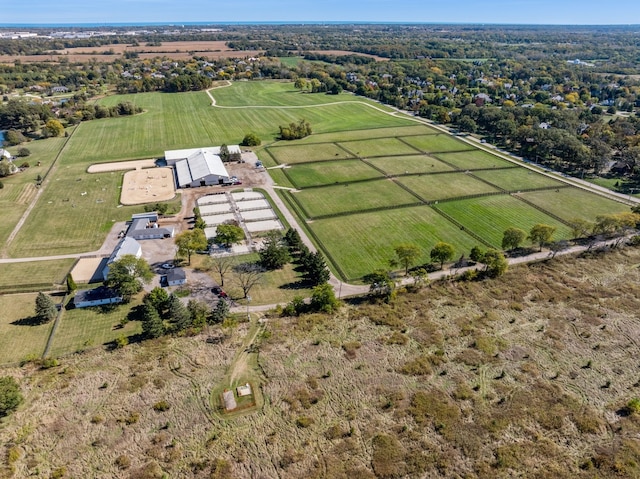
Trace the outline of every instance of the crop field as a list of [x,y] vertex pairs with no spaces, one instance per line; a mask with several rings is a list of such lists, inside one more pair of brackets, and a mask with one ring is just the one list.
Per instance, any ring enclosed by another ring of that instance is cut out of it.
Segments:
[[370,158],[366,161],[379,168],[389,175],[413,174],[420,173],[431,173],[447,171],[454,171],[454,168],[432,157],[425,155],[407,155],[405,156],[383,157]]
[[383,175],[378,171],[360,160],[335,160],[337,161],[306,164],[299,164],[284,170],[284,171],[296,188],[300,188],[337,183],[348,182],[382,177]]
[[39,261],[15,263],[4,263],[0,264],[0,293],[9,289],[13,290],[32,285],[38,286],[45,291],[50,288],[55,284],[63,284],[75,260],[73,259],[61,259],[57,260]]
[[272,146],[268,150],[279,164],[293,164],[318,161],[326,161],[353,158],[353,155],[346,151],[338,145],[329,143],[325,144],[286,146]]
[[124,327],[120,327],[120,321],[127,318],[132,306],[136,305],[135,301],[128,305],[117,305],[111,310],[103,310],[99,307],[89,308],[69,309],[64,311],[58,327],[55,333],[49,353],[53,358],[108,343],[121,336],[129,337],[142,332],[141,324],[138,320],[126,323]]
[[472,170],[484,168],[502,168],[515,166],[514,163],[499,158],[486,152],[479,150],[470,150],[462,152],[443,153],[435,155],[438,158],[462,170]]
[[458,151],[475,150],[473,146],[456,139],[447,134],[440,133],[435,135],[416,136],[402,137],[402,140],[414,147],[424,152],[430,153],[437,152],[451,152]]
[[441,200],[462,196],[495,192],[500,190],[480,181],[462,172],[456,172],[454,173],[448,173],[428,175],[408,176],[398,178],[398,182],[404,185],[426,201]]
[[[40,357],[44,351],[53,323],[43,324],[35,324],[30,318],[34,313],[36,293],[26,293],[22,294],[0,295],[0,335],[0,366],[18,362],[30,356]],[[53,298],[59,302],[61,298]],[[25,311],[32,314],[25,314]]]
[[395,155],[407,155],[419,153],[418,151],[396,138],[390,137],[386,138],[360,140],[356,140],[348,142],[343,142],[339,144],[352,153],[361,158]]
[[86,174],[81,164],[67,167],[59,166],[56,177],[52,179],[40,198],[37,207],[33,209],[28,219],[10,246],[9,253],[15,257],[37,256],[88,252],[98,249],[114,222],[129,219],[131,214],[140,211],[140,207],[118,207],[123,172],[114,172],[98,174]]
[[393,255],[393,247],[400,243],[413,243],[420,246],[422,254],[417,264],[430,262],[429,251],[439,241],[446,241],[455,247],[455,257],[459,257],[463,253],[467,255],[472,247],[480,244],[463,231],[427,206],[418,206],[370,213],[354,214],[347,217],[330,218],[314,221],[310,226],[328,252],[330,256],[341,268],[349,280],[358,279],[376,269],[388,269],[388,261]]
[[557,191],[553,191],[529,192],[520,194],[523,198],[552,213],[568,221],[575,218],[580,218],[589,221],[595,221],[595,216],[630,211],[627,205],[595,195],[578,188],[565,188]]
[[418,203],[419,199],[390,180],[379,180],[327,186],[328,187],[309,188],[293,193],[292,196],[312,218],[319,216],[359,211],[376,208],[381,208]]
[[436,208],[448,214],[460,223],[467,229],[473,232],[497,249],[501,249],[501,245],[504,231],[510,227],[519,228],[527,232],[536,224],[543,223],[557,228],[552,240],[561,240],[571,238],[571,231],[567,226],[540,211],[513,197],[506,195],[501,195],[447,202],[437,205]]
[[508,187],[509,191],[513,191],[537,188],[560,186],[564,186],[565,184],[551,177],[520,167],[515,168],[499,169],[487,171],[481,171],[473,172],[473,175],[485,180],[499,187],[504,188]]

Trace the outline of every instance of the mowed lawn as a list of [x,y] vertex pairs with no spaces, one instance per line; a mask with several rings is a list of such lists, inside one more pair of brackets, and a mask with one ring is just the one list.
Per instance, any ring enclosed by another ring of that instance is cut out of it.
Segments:
[[577,218],[589,221],[595,221],[596,216],[631,211],[629,206],[577,188],[564,188],[557,191],[546,191],[522,193],[520,196],[542,208],[568,221]]
[[370,166],[360,160],[335,160],[337,161],[303,164],[298,164],[283,170],[289,178],[296,188],[301,188],[322,185],[355,181],[383,177],[382,173]]
[[37,261],[14,263],[0,263],[0,292],[10,290],[14,290],[31,285],[39,286],[40,289],[46,290],[56,284],[64,284],[67,275],[70,271],[75,260],[73,259],[60,259],[56,260]]
[[514,163],[501,159],[494,155],[477,149],[467,151],[448,153],[441,153],[434,156],[462,170],[472,170],[486,168],[502,168],[516,166]]
[[454,258],[463,254],[467,255],[473,246],[480,245],[477,241],[452,223],[448,221],[428,206],[418,206],[378,212],[351,215],[347,217],[332,218],[315,221],[308,225],[324,245],[330,256],[339,266],[349,280],[357,280],[376,269],[388,269],[394,246],[401,243],[413,243],[419,246],[422,253],[417,263],[430,263],[429,252],[438,241],[444,241],[453,245],[455,249]]
[[113,172],[97,174],[87,174],[83,165],[66,166],[60,165],[55,177],[51,180],[10,247],[9,252],[12,257],[44,256],[61,254],[80,253],[94,251],[100,247],[114,222],[129,219],[131,214],[141,212],[142,206],[123,207],[118,209],[123,172]]
[[499,190],[463,172],[457,172],[453,173],[448,173],[428,175],[410,176],[398,178],[398,182],[404,185],[420,197],[427,201],[441,200],[477,194],[497,192]]
[[139,298],[128,305],[116,305],[113,310],[105,312],[98,307],[91,308],[69,309],[64,310],[59,326],[54,336],[49,354],[54,357],[75,352],[95,346],[99,346],[110,342],[122,335],[128,337],[141,333],[142,329],[139,321],[128,322],[124,327],[120,327],[120,321],[128,316],[132,306],[140,304]]
[[447,134],[440,133],[435,135],[413,136],[402,137],[402,140],[421,151],[428,153],[441,152],[447,152],[469,150],[475,150],[474,147]]
[[348,183],[332,186],[304,189],[298,192],[291,193],[292,197],[300,204],[311,218],[319,216],[350,212],[354,212],[376,208],[381,208],[418,203],[418,199],[392,181],[386,179],[356,183]]
[[[35,299],[38,293],[30,293],[26,294],[0,295],[0,335],[0,366],[19,362],[30,357],[39,357],[43,354],[53,323],[35,325],[30,319],[35,312]],[[59,298],[54,298],[54,301],[59,301]]]
[[368,162],[379,168],[389,175],[413,174],[418,173],[431,173],[447,171],[454,171],[454,168],[432,157],[424,155],[414,155],[387,157],[380,157],[367,159]]
[[361,158],[366,158],[370,157],[396,155],[406,155],[419,153],[417,150],[396,138],[391,137],[389,138],[383,138],[363,140],[358,140],[340,143],[341,146],[353,154]]
[[332,143],[308,145],[292,145],[287,142],[284,146],[272,146],[267,149],[278,164],[293,164],[318,161],[325,161],[354,158],[354,156],[339,146]]
[[468,229],[489,243],[496,249],[500,249],[504,232],[509,227],[519,228],[528,233],[533,226],[540,223],[547,224],[557,228],[552,240],[565,240],[571,238],[571,230],[565,225],[527,204],[509,195],[501,195],[476,198],[465,200],[446,202],[437,205],[436,208],[446,213]]
[[473,172],[473,175],[491,183],[506,190],[513,191],[547,187],[564,186],[567,184],[553,178],[522,167],[516,167],[514,168],[498,169],[494,170]]
[[347,141],[364,140],[378,138],[383,138],[426,135],[429,134],[437,134],[436,130],[424,124],[417,124],[413,121],[405,119],[397,118],[399,122],[398,126],[390,127],[375,127],[372,125],[361,124],[359,128],[348,130],[323,133],[318,133],[314,128],[314,134],[300,140],[296,140],[296,144],[319,143],[340,142]]

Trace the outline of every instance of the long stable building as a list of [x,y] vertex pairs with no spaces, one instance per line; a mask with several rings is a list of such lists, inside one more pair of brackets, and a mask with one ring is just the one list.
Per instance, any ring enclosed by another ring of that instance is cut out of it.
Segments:
[[[220,156],[220,147],[207,147],[205,148],[200,148],[176,150],[165,151],[165,158],[168,166],[174,166],[177,185],[180,188],[217,185],[230,183],[230,177]],[[235,156],[241,153],[240,147],[236,145],[231,145],[227,147],[229,154]]]

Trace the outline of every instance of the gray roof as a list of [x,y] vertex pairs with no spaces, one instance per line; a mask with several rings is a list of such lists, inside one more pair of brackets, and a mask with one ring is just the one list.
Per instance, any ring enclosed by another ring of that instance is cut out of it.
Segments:
[[[170,163],[179,160],[187,159],[189,157],[194,153],[201,151],[214,155],[219,155],[220,151],[220,146],[214,146],[210,147],[206,147],[186,149],[173,150],[165,151],[165,159]],[[241,152],[239,145],[227,145],[228,152],[231,154],[240,154]]]
[[117,292],[111,289],[104,286],[99,286],[98,288],[82,290],[77,290],[74,297],[74,303],[88,302],[114,298],[119,298],[120,296]]
[[200,179],[213,175],[221,177],[230,177],[220,157],[205,149],[194,151],[187,159],[178,161],[175,165],[178,181],[178,185],[182,187]]
[[119,243],[117,244],[108,261],[107,264],[109,264],[117,260],[124,255],[133,255],[137,257],[141,254],[141,246],[136,240],[128,236],[121,239]]
[[186,274],[184,270],[180,268],[176,268],[174,269],[168,270],[166,274],[167,280],[169,282],[173,282],[179,280],[185,280],[186,278]]

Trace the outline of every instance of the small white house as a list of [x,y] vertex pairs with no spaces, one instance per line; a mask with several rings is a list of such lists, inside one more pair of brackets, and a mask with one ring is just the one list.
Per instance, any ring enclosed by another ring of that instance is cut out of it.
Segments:
[[81,308],[104,305],[107,304],[115,304],[123,302],[123,297],[113,290],[104,286],[93,289],[81,290],[76,291],[74,298],[74,304],[76,308]]
[[184,270],[180,268],[177,268],[167,271],[166,276],[167,286],[177,286],[181,285],[186,284],[187,280],[186,278],[186,274]]

